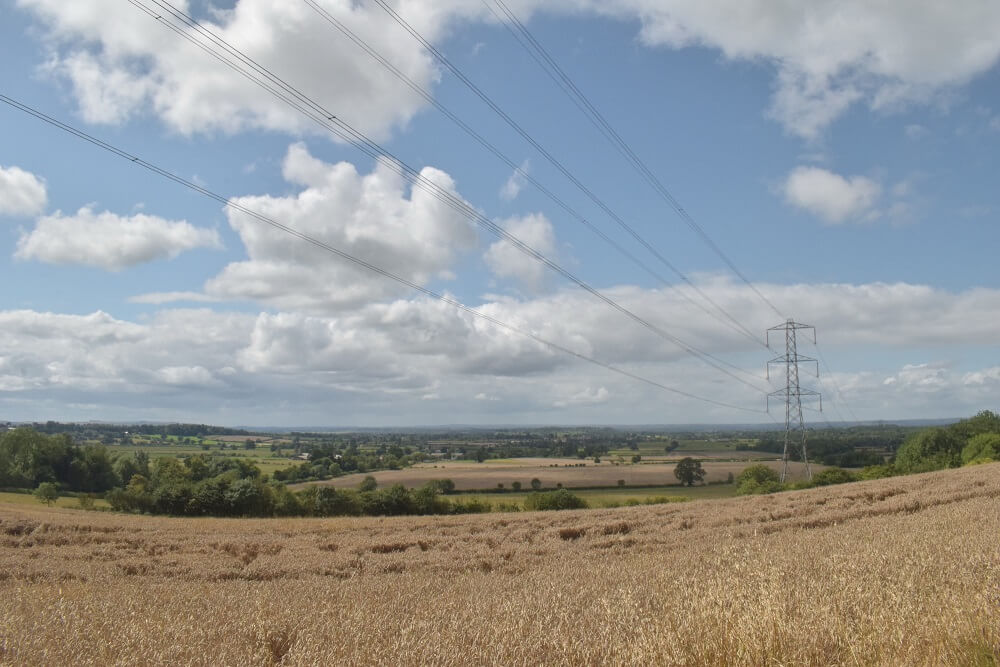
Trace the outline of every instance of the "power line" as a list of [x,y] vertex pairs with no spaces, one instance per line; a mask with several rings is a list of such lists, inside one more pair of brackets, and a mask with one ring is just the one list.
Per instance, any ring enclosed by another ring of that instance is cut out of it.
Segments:
[[[661,196],[682,220],[757,296],[779,316],[784,317],[774,304],[748,278],[678,201],[606,119],[503,0],[494,0],[507,17],[507,22],[498,16],[510,32],[539,65],[590,121],[616,148],[657,193]],[[482,2],[497,16],[486,0]],[[381,5],[381,0],[374,0]]]
[[324,128],[374,159],[386,158],[385,163],[414,184],[463,215],[543,264],[648,330],[673,343],[689,354],[733,379],[762,393],[766,392],[723,367],[725,366],[759,381],[757,377],[732,364],[699,349],[657,326],[605,295],[552,260],[508,232],[456,195],[446,190],[314,101],[189,16],[163,0],[152,1],[172,16],[230,54],[257,75],[252,74],[229,58],[169,21],[166,16],[148,8],[138,0],[127,0],[132,4],[177,34],[200,48],[228,67],[299,111]]
[[[628,259],[665,286],[673,287],[672,283],[655,271],[597,227],[546,186],[522,168],[513,160],[459,117],[429,92],[400,70],[362,38],[314,0],[302,0],[321,17],[426,101],[437,109],[484,148],[578,221]],[[677,288],[676,293],[693,305],[755,343],[760,344],[759,340],[754,334],[709,297],[698,291],[716,310],[711,310]],[[671,263],[667,268],[684,277]]]
[[836,381],[832,371],[827,363],[817,341],[815,344],[817,355],[822,363],[827,372],[827,376],[833,385],[837,397],[851,416],[856,425],[861,424],[850,405],[844,397],[839,385]]
[[634,229],[604,201],[582,182],[559,160],[543,146],[431,43],[383,0],[372,0],[426,49],[527,142],[531,145],[550,163],[635,240],[678,276],[704,299],[710,303],[738,326],[744,328],[738,321],[709,297],[692,281]]
[[[488,0],[481,1],[507,29],[514,38],[588,119],[618,150],[675,211],[716,253],[730,268],[741,279],[778,315],[782,316],[780,312],[736,266],[690,215],[607,120],[525,25],[503,0],[493,0],[506,16],[506,21],[496,13]],[[846,401],[817,343],[815,347],[819,358],[827,372],[827,376],[835,388],[837,397],[857,424],[859,421],[850,406]],[[846,421],[840,411],[836,400],[832,404],[842,420]],[[827,427],[834,428],[824,416]]]
[[266,224],[354,264],[493,324],[498,327],[531,339],[545,346],[616,373],[678,395],[722,407],[755,413],[760,411],[701,396],[671,387],[575,351],[475,309],[457,300],[432,290],[337,248],[321,240],[297,230],[193,182],[189,181],[138,156],[130,153],[54,118],[32,107],[0,93],[0,101],[10,106],[156,174],[251,217],[261,223]]

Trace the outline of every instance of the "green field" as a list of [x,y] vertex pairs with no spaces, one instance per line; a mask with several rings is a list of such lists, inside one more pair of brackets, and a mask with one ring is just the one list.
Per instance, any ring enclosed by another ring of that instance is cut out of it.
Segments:
[[[585,500],[592,507],[600,507],[612,505],[623,505],[628,501],[633,499],[643,503],[647,498],[661,497],[689,500],[702,499],[725,498],[734,496],[736,487],[731,484],[715,484],[691,487],[684,487],[675,485],[643,487],[591,489],[566,489]],[[515,504],[523,506],[525,498],[532,492],[514,492],[460,493],[446,496],[451,500],[462,501],[478,500],[488,502],[495,506],[499,504]]]
[[260,445],[254,449],[243,449],[241,444],[237,443],[237,449],[218,450],[218,441],[206,439],[200,442],[210,447],[206,449],[200,444],[176,444],[176,437],[162,441],[157,438],[148,441],[144,439],[135,438],[140,441],[128,445],[108,444],[107,449],[112,455],[123,454],[130,454],[140,451],[147,453],[152,458],[168,456],[183,458],[199,454],[203,454],[213,458],[243,458],[260,468],[263,474],[271,474],[276,470],[285,468],[300,462],[287,456],[289,450],[285,450],[286,455],[280,456],[270,450],[268,445]]
[[[0,503],[6,503],[26,505],[32,505],[40,507],[46,506],[38,500],[30,493],[6,492],[0,492]],[[53,507],[76,509],[81,509],[78,499],[75,497],[61,496],[53,505]],[[98,509],[111,507],[105,500],[97,497],[94,501],[94,507]]]
[[[666,457],[675,458],[689,452],[697,454],[702,453],[709,453],[715,456],[739,452],[744,456],[751,447],[756,444],[757,440],[752,438],[705,439],[689,439],[665,437],[637,443],[638,449],[618,448],[609,451],[609,456],[620,456],[628,460],[632,456],[637,454],[645,458],[662,458]],[[675,440],[679,445],[668,453],[666,449]]]

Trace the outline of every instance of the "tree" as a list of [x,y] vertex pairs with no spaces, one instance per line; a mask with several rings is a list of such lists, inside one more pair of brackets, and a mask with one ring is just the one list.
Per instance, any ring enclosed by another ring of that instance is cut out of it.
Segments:
[[691,457],[684,457],[676,466],[674,472],[675,477],[688,487],[693,486],[695,482],[703,482],[706,472],[700,462]]
[[763,464],[750,465],[742,471],[736,479],[738,495],[773,493],[784,488],[776,471]]
[[43,502],[51,506],[59,497],[57,484],[51,482],[43,482],[36,488],[33,495],[41,502]]
[[560,490],[531,494],[525,500],[524,506],[527,511],[544,510],[554,510],[579,509],[588,507],[587,503],[581,498],[564,489],[558,489]]
[[514,490],[516,491],[520,491],[522,486],[521,482],[519,481],[513,481],[511,485]]
[[641,455],[636,454],[631,457],[631,461],[634,465],[635,464],[639,463],[641,460]]
[[933,471],[951,467],[958,467],[961,463],[961,452],[965,443],[958,434],[949,429],[935,428],[922,431],[908,438],[896,453],[895,468],[905,474]]
[[975,461],[983,461],[1000,460],[1000,433],[984,433],[971,437],[961,453],[961,457],[963,464]]
[[540,490],[542,486],[542,485],[541,481],[537,478],[533,478],[530,483],[532,489],[536,491]]
[[359,486],[360,491],[365,492],[375,491],[377,488],[377,483],[376,479],[372,475],[368,475],[362,481]]

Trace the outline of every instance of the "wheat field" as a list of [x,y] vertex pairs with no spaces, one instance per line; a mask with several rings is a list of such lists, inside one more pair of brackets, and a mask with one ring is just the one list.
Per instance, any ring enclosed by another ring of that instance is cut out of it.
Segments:
[[563,665],[996,665],[1000,659],[1000,463],[956,470],[767,496],[618,509],[441,517],[265,520],[171,519],[0,504],[0,663],[15,665],[318,665],[322,664]]

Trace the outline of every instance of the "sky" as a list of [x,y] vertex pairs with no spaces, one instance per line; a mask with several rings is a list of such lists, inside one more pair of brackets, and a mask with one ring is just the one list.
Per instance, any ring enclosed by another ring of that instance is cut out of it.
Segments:
[[[143,160],[126,160],[8,105],[0,108],[0,420],[178,421],[251,426],[330,426],[765,423],[784,420],[784,404],[766,395],[785,386],[784,366],[766,363],[785,353],[783,331],[765,348],[765,331],[790,319],[816,327],[799,333],[798,353],[821,361],[801,365],[802,386],[824,395],[806,402],[807,423],[961,417],[997,407],[1000,394],[1000,197],[995,156],[1000,150],[1000,6],[995,1],[653,0],[383,0],[342,0],[299,1],[0,0],[0,93]],[[206,35],[220,39],[319,108],[320,123],[213,57]],[[532,39],[585,97],[573,98],[560,88]],[[329,130],[328,115],[370,143],[367,153]],[[220,202],[141,166],[147,163],[222,197]],[[595,108],[622,144],[611,142],[583,110]],[[194,18],[196,26],[170,22],[173,10]],[[622,153],[631,150],[661,191]]]

